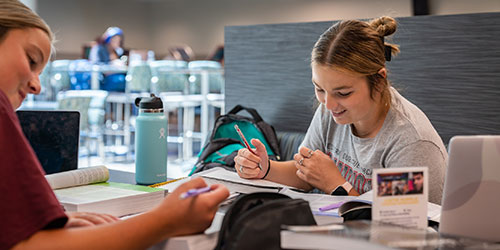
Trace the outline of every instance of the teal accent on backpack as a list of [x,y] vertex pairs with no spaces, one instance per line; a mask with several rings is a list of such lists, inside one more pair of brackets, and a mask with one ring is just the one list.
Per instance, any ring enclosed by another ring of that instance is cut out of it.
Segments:
[[258,139],[264,144],[269,155],[276,155],[272,149],[269,145],[264,135],[255,125],[250,122],[246,121],[233,121],[233,122],[226,124],[221,125],[216,131],[215,136],[214,134],[214,139],[221,138],[231,138],[239,140],[243,143],[243,142],[237,133],[234,127],[235,123],[240,128],[251,147],[254,148],[251,144],[251,139]]
[[208,156],[205,160],[207,162],[214,162],[222,164],[227,164],[227,162],[223,160],[221,160],[230,155],[235,151],[237,151],[242,148],[244,148],[244,146],[243,145],[234,143],[235,144],[230,144],[216,151]]
[[[245,107],[237,105],[226,114],[218,117],[215,123],[210,137],[198,156],[198,160],[189,175],[215,167],[222,167],[234,171],[234,159],[239,149],[244,148],[244,145],[234,127],[236,123],[250,144],[252,139],[259,139],[265,146],[270,160],[280,160],[280,153],[278,140],[274,128],[270,125],[264,122],[255,109]],[[242,110],[247,111],[252,117],[241,116],[236,114]]]

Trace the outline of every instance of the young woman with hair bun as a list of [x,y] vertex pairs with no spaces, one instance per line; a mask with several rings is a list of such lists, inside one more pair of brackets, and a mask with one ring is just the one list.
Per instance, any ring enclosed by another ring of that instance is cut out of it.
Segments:
[[358,195],[371,190],[373,168],[384,168],[424,166],[429,167],[429,201],[440,204],[441,200],[445,169],[448,155],[442,140],[424,113],[392,87],[387,77],[386,63],[399,52],[399,46],[384,41],[387,36],[394,34],[397,29],[397,22],[391,17],[384,16],[367,22],[356,20],[349,20],[338,22],[325,31],[316,42],[311,53],[312,82],[319,105],[315,113],[298,153],[294,156],[294,160],[285,162],[269,161],[263,144],[257,140],[252,140],[252,144],[256,147],[257,156],[245,149],[241,149],[235,158],[237,173],[243,178],[263,178],[306,190],[317,189],[325,193],[336,195]]

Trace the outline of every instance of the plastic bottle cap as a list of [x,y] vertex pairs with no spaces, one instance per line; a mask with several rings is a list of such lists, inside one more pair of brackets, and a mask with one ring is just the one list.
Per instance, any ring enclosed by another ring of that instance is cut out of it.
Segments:
[[161,98],[157,97],[153,94],[151,94],[151,97],[140,97],[136,98],[135,103],[135,105],[141,109],[163,109],[163,104]]

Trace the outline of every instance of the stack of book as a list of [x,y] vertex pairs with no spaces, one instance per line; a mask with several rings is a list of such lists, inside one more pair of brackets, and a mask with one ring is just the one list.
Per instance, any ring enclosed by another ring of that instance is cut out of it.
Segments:
[[107,182],[109,178],[109,170],[104,166],[95,166],[97,167],[84,168],[45,176],[47,180],[53,189],[56,196],[66,211],[90,212],[110,214],[119,217],[130,215],[147,211],[157,205],[164,199],[166,192],[164,189],[121,183]]

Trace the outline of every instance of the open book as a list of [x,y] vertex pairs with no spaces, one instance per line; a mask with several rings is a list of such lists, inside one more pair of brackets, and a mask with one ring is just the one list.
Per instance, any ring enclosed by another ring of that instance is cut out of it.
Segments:
[[244,179],[238,176],[237,172],[230,171],[220,167],[216,167],[205,171],[200,172],[196,174],[191,177],[180,179],[174,182],[170,181],[163,185],[154,185],[155,187],[165,189],[171,192],[180,185],[185,182],[190,180],[193,177],[200,177],[204,179],[207,185],[218,184],[222,184],[226,186],[231,193],[242,193],[265,192],[278,192],[284,189],[292,189],[294,188],[285,185],[265,180],[248,179]]
[[161,189],[144,186],[120,183],[106,182],[109,178],[109,170],[104,166],[96,166],[48,175],[46,177],[56,196],[67,212],[68,211],[93,212],[110,214],[118,217],[147,211],[161,202],[165,195],[165,190]]

